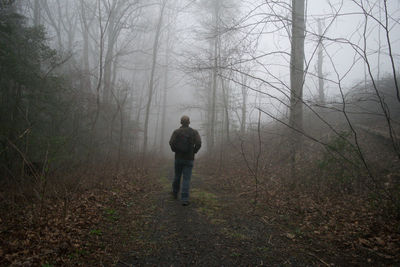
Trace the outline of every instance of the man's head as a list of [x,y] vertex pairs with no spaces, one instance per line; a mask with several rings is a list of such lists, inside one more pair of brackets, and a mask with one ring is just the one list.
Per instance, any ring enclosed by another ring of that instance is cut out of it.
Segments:
[[181,117],[181,124],[184,126],[188,126],[190,123],[190,118],[187,116],[185,115]]

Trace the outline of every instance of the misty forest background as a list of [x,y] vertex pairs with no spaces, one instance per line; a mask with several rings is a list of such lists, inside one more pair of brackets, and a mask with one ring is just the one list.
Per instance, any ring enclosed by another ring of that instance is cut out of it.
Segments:
[[396,255],[394,233],[399,234],[400,202],[400,120],[399,62],[400,10],[399,1],[317,1],[151,0],[34,0],[26,1],[0,0],[0,7],[0,173],[2,213],[13,214],[30,206],[30,219],[43,217],[50,210],[49,203],[60,202],[61,217],[67,218],[72,201],[84,190],[111,184],[122,177],[150,173],[166,159],[171,165],[173,156],[168,144],[172,131],[179,126],[179,118],[185,114],[191,116],[191,126],[199,131],[204,143],[197,159],[199,172],[214,177],[219,183],[250,197],[253,204],[271,203],[280,195],[291,195],[289,205],[303,207],[301,200],[305,197],[317,203],[331,203],[335,199],[343,199],[361,208],[352,215],[357,218],[376,217],[386,235],[384,255]]

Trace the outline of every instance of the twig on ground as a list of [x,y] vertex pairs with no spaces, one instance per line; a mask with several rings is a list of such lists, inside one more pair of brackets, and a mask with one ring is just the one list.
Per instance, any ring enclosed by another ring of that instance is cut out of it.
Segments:
[[316,258],[317,259],[326,266],[331,266],[331,265],[327,263],[323,260],[315,255],[315,254],[309,252],[306,254],[308,254]]

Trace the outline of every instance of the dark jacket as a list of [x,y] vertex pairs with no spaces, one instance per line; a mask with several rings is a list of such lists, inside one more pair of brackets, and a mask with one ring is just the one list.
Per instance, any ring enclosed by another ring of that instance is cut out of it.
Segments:
[[[172,151],[175,152],[175,159],[194,160],[194,155],[198,152],[201,147],[201,139],[199,134],[197,130],[192,129],[191,127],[185,126],[181,126],[180,128],[175,130],[172,135],[169,142]],[[191,143],[192,145],[190,151],[186,153],[177,152],[174,146],[177,137],[181,131],[183,131],[187,133],[191,136]]]

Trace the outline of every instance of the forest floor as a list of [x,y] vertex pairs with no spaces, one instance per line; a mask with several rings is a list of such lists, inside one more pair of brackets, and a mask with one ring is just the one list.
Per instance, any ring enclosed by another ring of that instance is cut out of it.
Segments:
[[292,213],[262,204],[254,205],[254,195],[239,192],[221,182],[217,177],[196,173],[192,176],[191,205],[187,206],[182,206],[179,200],[174,200],[170,193],[173,174],[172,168],[165,167],[155,179],[161,184],[161,189],[154,192],[153,212],[154,216],[146,223],[147,227],[142,233],[141,242],[146,243],[148,250],[129,251],[119,259],[117,266],[266,266],[364,266],[369,265],[378,266],[395,265],[398,260],[393,256],[382,254],[367,247],[349,247],[347,242],[340,243],[335,240],[324,240],[324,236],[318,237],[320,228],[308,233],[302,231],[299,220],[304,216],[296,216]]
[[215,186],[217,182],[211,177],[194,174],[192,181],[191,206],[182,206],[179,200],[175,200],[171,195],[171,178],[173,174],[171,170],[165,170],[160,176],[159,180],[163,189],[155,194],[155,214],[142,241],[151,244],[151,252],[135,251],[127,255],[119,261],[118,266],[134,265],[191,266],[239,266],[280,265],[284,264],[293,265],[306,265],[315,264],[318,259],[311,253],[299,253],[290,248],[290,239],[275,225],[255,216],[246,206],[241,204],[241,199]]
[[[395,266],[400,263],[398,256],[398,235],[383,238],[367,236],[361,222],[356,222],[359,232],[345,232],[343,239],[328,237],[337,234],[339,226],[344,222],[336,222],[334,231],[329,228],[331,224],[316,216],[311,223],[313,227],[303,227],[305,215],[293,213],[283,205],[268,204],[264,201],[254,205],[254,195],[233,188],[214,176],[199,172],[195,166],[191,187],[191,205],[184,206],[170,195],[173,173],[172,164],[167,164],[153,169],[140,175],[127,173],[123,176],[115,178],[110,185],[87,190],[69,203],[70,213],[63,219],[61,215],[62,202],[50,199],[46,205],[47,212],[35,220],[35,207],[29,206],[20,209],[20,216],[6,216],[7,210],[2,210],[0,234],[0,266],[27,266],[209,266]],[[319,211],[320,216],[331,211]],[[377,246],[385,246],[388,250],[383,250]],[[283,196],[276,196],[277,200]]]
[[268,220],[268,216],[260,217],[256,215],[249,205],[243,205],[243,198],[219,187],[218,182],[212,177],[208,177],[194,173],[192,180],[191,204],[187,206],[182,206],[179,200],[175,200],[170,193],[173,174],[171,169],[165,168],[158,179],[162,186],[160,191],[156,192],[154,196],[154,214],[142,238],[142,242],[147,243],[149,250],[145,251],[131,251],[119,260],[117,266],[140,266],[144,265],[165,266],[265,266],[287,265],[302,266],[328,264],[317,256],[319,248],[311,248],[310,244],[296,244],[295,237],[284,230],[281,225]]

